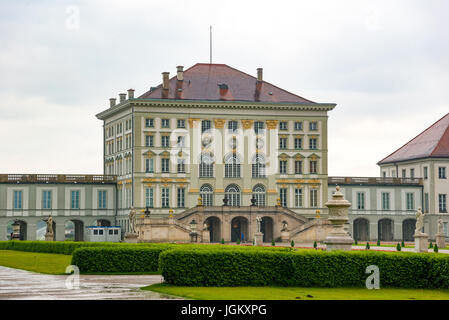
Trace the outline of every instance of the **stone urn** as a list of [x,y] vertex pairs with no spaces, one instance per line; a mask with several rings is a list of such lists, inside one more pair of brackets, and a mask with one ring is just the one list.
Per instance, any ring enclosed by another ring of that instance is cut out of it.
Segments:
[[328,201],[325,205],[329,210],[329,217],[328,219],[332,225],[332,231],[329,233],[324,242],[326,245],[326,251],[341,250],[352,250],[353,239],[345,229],[345,224],[349,221],[348,214],[348,209],[351,205],[351,203],[345,199],[343,194],[340,190],[339,186],[336,187],[336,192],[333,192],[332,199]]

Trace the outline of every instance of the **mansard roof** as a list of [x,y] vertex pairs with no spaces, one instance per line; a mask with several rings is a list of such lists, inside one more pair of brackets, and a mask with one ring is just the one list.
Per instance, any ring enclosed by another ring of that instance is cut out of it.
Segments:
[[407,161],[412,160],[426,158],[449,158],[449,113],[436,122],[413,139],[397,150],[385,158],[378,162],[378,165],[390,163]]

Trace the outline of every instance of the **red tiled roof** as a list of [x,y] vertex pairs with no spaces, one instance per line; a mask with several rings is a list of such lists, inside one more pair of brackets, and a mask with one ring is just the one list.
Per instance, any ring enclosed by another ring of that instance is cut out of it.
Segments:
[[449,157],[449,113],[406,144],[382,160],[377,163],[382,164],[405,161],[424,158],[433,158],[440,157],[444,158]]
[[314,104],[314,102],[279,88],[265,81],[258,83],[257,78],[238,70],[223,64],[212,64],[198,63],[184,71],[183,77],[183,81],[178,81],[176,75],[169,80],[169,86],[168,95],[163,93],[162,84],[138,97],[138,99],[173,99],[223,101],[243,101],[264,102],[277,103],[281,102],[292,103]]

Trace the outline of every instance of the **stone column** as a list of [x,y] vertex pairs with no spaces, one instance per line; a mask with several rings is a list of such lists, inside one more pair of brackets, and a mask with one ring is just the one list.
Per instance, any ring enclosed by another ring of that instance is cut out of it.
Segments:
[[350,201],[345,200],[342,192],[340,192],[340,188],[338,185],[336,188],[336,192],[332,195],[332,199],[325,204],[329,209],[329,217],[328,219],[331,223],[333,228],[326,238],[324,242],[326,245],[326,251],[343,250],[351,250],[353,241],[354,241],[347,231],[345,229],[345,223],[349,222],[348,213],[348,209],[351,205]]

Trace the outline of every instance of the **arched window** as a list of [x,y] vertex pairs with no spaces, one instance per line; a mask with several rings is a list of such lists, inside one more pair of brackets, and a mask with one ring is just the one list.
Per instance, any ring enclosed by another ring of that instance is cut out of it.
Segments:
[[204,185],[200,187],[200,196],[202,200],[202,205],[205,206],[212,206],[213,204],[213,189],[211,185],[207,184]]
[[240,189],[237,185],[233,184],[230,185],[225,188],[225,195],[228,200],[228,205],[231,206],[240,206]]
[[240,172],[241,162],[237,154],[234,153],[227,156],[225,162],[225,177],[228,178],[239,178],[240,176]]
[[199,173],[199,177],[213,177],[213,164],[214,160],[213,159],[213,155],[210,153],[202,153],[200,157]]
[[255,206],[261,207],[265,206],[265,201],[266,197],[265,192],[265,188],[263,185],[257,184],[259,185],[254,186],[252,192],[253,190],[253,196],[256,200],[255,204],[257,205]]
[[266,172],[265,168],[266,168],[264,156],[260,154],[256,154],[253,159],[252,164],[252,177],[255,178],[265,178],[266,176]]

